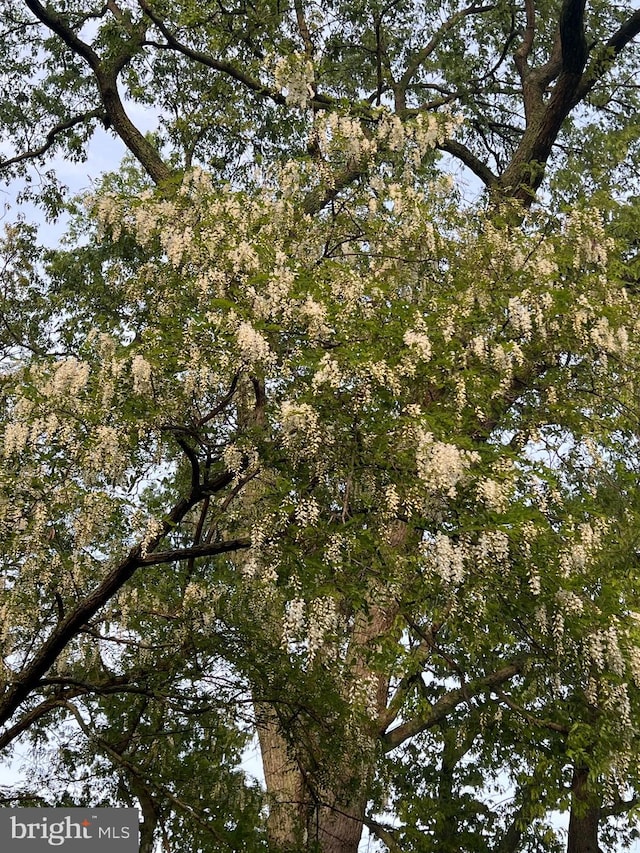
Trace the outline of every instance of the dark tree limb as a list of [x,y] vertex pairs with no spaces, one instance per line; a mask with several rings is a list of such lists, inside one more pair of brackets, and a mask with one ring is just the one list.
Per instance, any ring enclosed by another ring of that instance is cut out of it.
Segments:
[[63,17],[37,0],[25,0],[25,4],[38,20],[48,29],[55,34],[77,55],[85,60],[92,72],[106,113],[114,130],[155,183],[159,184],[171,177],[172,172],[153,145],[132,123],[124,107],[118,89],[118,74],[132,58],[136,50],[141,47],[140,34],[130,34],[130,38],[119,55],[108,64],[102,61],[99,55],[73,31]]
[[460,161],[472,171],[483,183],[489,189],[499,186],[499,179],[488,166],[463,144],[452,139],[447,139],[437,144],[437,148],[449,154]]
[[42,145],[37,148],[26,151],[21,154],[0,162],[0,170],[29,160],[36,160],[41,157],[50,149],[57,139],[67,131],[81,124],[85,124],[92,119],[99,119],[104,122],[106,119],[106,113],[102,108],[97,108],[77,115],[59,123],[49,130]]
[[392,827],[386,826],[366,815],[363,819],[364,824],[379,840],[383,842],[391,853],[402,853],[403,849],[400,845],[395,836],[396,830]]
[[[586,0],[564,0],[559,17],[559,36],[560,68],[556,83],[550,97],[546,103],[542,102],[542,94],[539,77],[535,82],[536,88],[527,90],[524,101],[529,103],[527,126],[517,150],[500,180],[501,187],[505,194],[518,199],[527,206],[531,204],[544,176],[547,161],[563,123],[575,104],[575,97],[588,57],[588,49],[584,29],[584,16]],[[550,72],[556,74],[555,62]]]
[[196,559],[246,549],[251,546],[251,540],[245,537],[213,543],[204,543],[186,548],[174,549],[167,551],[151,553],[140,559],[140,565],[147,566],[172,563],[179,561]]
[[[82,628],[124,585],[144,563],[145,556],[142,552],[142,544],[137,544],[128,555],[109,571],[103,579],[53,630],[30,661],[7,687],[0,701],[0,725],[6,723],[32,691],[37,687],[40,680],[55,662],[60,654]],[[154,551],[167,533],[171,531],[203,497],[202,492],[195,492],[184,498],[177,503],[165,519],[159,531],[147,545],[149,551]]]
[[608,40],[604,45],[604,49],[599,56],[597,49],[593,52],[597,55],[594,60],[585,71],[576,92],[574,105],[582,101],[607,72],[617,57],[640,32],[640,11],[636,11]]
[[473,696],[492,690],[508,681],[521,672],[525,663],[524,659],[517,659],[512,662],[486,676],[479,677],[468,682],[462,687],[448,691],[430,708],[426,715],[413,718],[386,733],[382,738],[383,749],[388,752],[396,748],[410,738],[439,724],[457,707]]

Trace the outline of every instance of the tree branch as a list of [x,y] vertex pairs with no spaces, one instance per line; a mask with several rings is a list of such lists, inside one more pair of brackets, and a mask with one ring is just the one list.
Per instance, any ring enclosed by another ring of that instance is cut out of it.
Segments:
[[616,58],[622,51],[640,32],[640,11],[636,11],[608,40],[605,45],[605,49],[601,55],[596,55],[595,59],[586,70],[577,89],[574,101],[574,105],[580,102],[602,78],[610,68]]
[[86,43],[68,26],[63,17],[57,14],[48,7],[44,7],[38,0],[24,0],[25,4],[40,22],[61,38],[64,43],[76,54],[84,59],[95,72],[100,66],[100,59],[97,53]]
[[[528,206],[532,203],[536,191],[542,182],[550,153],[564,121],[576,103],[576,95],[588,57],[588,49],[584,29],[584,16],[586,0],[564,0],[559,17],[559,37],[560,69],[555,86],[547,103],[543,102],[539,76],[530,75],[535,81],[537,106],[529,112],[527,127],[518,148],[507,168],[503,173],[500,183],[505,192]],[[554,76],[556,71],[555,63],[550,60]],[[530,90],[525,97],[533,98]]]
[[394,828],[386,826],[366,816],[362,820],[368,829],[386,845],[390,853],[402,853],[403,849],[394,836]]
[[429,709],[427,716],[416,717],[402,724],[388,732],[382,739],[384,750],[388,752],[398,747],[408,739],[435,726],[443,720],[459,705],[468,700],[472,696],[492,690],[520,673],[524,666],[524,658],[515,661],[488,675],[467,682],[463,687],[448,691]]
[[124,50],[108,64],[103,63],[98,54],[75,33],[62,17],[43,5],[37,0],[25,0],[26,5],[42,24],[57,35],[76,54],[85,60],[93,72],[100,96],[114,130],[156,184],[168,179],[172,173],[155,148],[135,126],[131,121],[125,110],[118,91],[117,79],[119,71],[130,61],[134,54],[134,49],[142,46],[139,38],[132,35]]
[[194,49],[179,41],[173,34],[164,22],[154,11],[146,0],[137,0],[138,4],[143,12],[161,33],[167,41],[166,45],[151,41],[147,43],[159,49],[171,49],[202,65],[211,69],[225,74],[255,93],[264,97],[268,97],[276,103],[282,105],[286,104],[286,98],[278,91],[264,85],[258,80],[242,71],[228,61],[216,59],[210,55]]
[[23,716],[17,723],[6,730],[0,736],[0,750],[2,750],[40,719],[52,710],[64,706],[66,700],[56,697],[42,702]]
[[252,545],[250,538],[243,537],[216,543],[205,543],[187,548],[175,549],[168,551],[151,553],[140,559],[140,565],[148,566],[213,556],[218,554],[231,552],[248,548]]
[[[131,777],[138,780],[145,786],[149,783],[149,776],[129,760],[124,754],[119,752],[105,740],[97,735],[94,729],[87,724],[77,707],[72,702],[66,702],[65,707],[74,717],[80,728],[87,738],[89,743],[93,743],[112,761],[115,766],[120,766],[129,773]],[[193,807],[176,796],[161,783],[156,782],[153,786],[160,794],[186,813],[198,824],[215,838],[217,842],[227,846],[226,841],[217,831],[210,820],[203,819]]]
[[526,25],[525,32],[522,43],[515,53],[514,56],[516,66],[523,83],[529,71],[528,60],[534,42],[535,34],[535,7],[534,0],[525,0],[526,20]]
[[417,52],[411,61],[397,84],[396,99],[396,112],[402,112],[406,107],[406,91],[411,81],[421,66],[437,47],[444,36],[462,20],[469,15],[478,14],[493,10],[496,4],[478,5],[474,0],[471,4],[455,13],[440,26],[426,45]]
[[449,154],[459,160],[473,172],[484,184],[488,188],[496,187],[499,183],[499,179],[486,164],[477,157],[463,144],[451,139],[447,139],[437,144],[437,148]]
[[496,691],[497,697],[513,711],[523,717],[530,725],[551,730],[564,735],[568,735],[570,731],[569,727],[551,720],[538,718],[534,715],[529,713],[523,708],[511,699],[508,695],[501,691]]
[[320,187],[308,193],[302,204],[303,213],[307,215],[313,215],[318,213],[338,197],[340,192],[359,178],[365,176],[367,169],[365,163],[355,163],[346,167],[334,180],[331,186]]
[[[0,702],[0,725],[6,723],[33,689],[37,687],[40,679],[54,663],[65,647],[71,642],[78,632],[122,587],[144,563],[141,544],[137,544],[103,579],[56,627],[42,644],[30,663],[20,672],[14,681],[8,685]],[[147,545],[151,552],[155,549],[167,533],[173,529],[202,498],[202,492],[192,493],[177,503],[162,524],[160,530]]]
[[29,150],[21,154],[6,160],[0,161],[0,170],[28,160],[34,160],[42,156],[49,150],[56,140],[58,136],[78,125],[95,118],[105,121],[106,115],[104,110],[97,108],[80,114],[58,124],[51,128],[46,135],[44,143],[38,148]]

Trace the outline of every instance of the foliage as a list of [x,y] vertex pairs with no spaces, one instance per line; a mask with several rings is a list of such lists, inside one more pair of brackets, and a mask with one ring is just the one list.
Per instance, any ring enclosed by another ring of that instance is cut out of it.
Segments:
[[[28,741],[43,770],[5,796],[68,803],[90,798],[141,805],[143,853],[159,839],[175,849],[354,852],[365,823],[390,851],[559,850],[549,814],[569,807],[576,823],[597,813],[603,844],[629,831],[614,822],[634,806],[639,774],[634,748],[640,696],[638,552],[638,337],[636,208],[631,197],[610,195],[634,160],[635,130],[620,118],[637,95],[628,87],[607,128],[590,119],[609,88],[622,87],[639,15],[605,5],[560,7],[441,6],[335,4],[324,11],[259,4],[236,12],[178,3],[109,3],[97,10],[69,2],[60,13],[30,0],[2,9],[10,44],[31,32],[47,68],[20,114],[1,117],[17,148],[4,167],[19,172],[97,117],[114,126],[134,158],[77,203],[66,247],[42,251],[24,222],[8,227],[3,243],[0,510],[2,569],[2,747]],[[606,134],[610,169],[581,162],[591,195],[567,183],[580,158],[571,148],[577,131]],[[491,191],[471,205],[439,167],[438,150],[458,157]],[[158,106],[166,117],[160,139],[133,129],[117,91],[118,80],[127,84],[129,101]],[[40,149],[23,137],[37,102],[57,124]],[[266,793],[239,767],[254,734],[260,739]],[[4,72],[15,81],[28,74],[19,51]],[[532,202],[549,169],[548,204]],[[564,162],[550,162],[556,139],[565,145]]]

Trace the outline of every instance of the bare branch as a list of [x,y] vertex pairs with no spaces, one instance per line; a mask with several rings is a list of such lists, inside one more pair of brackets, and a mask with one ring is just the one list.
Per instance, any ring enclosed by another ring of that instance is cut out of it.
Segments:
[[491,188],[499,185],[499,179],[484,162],[477,157],[463,144],[451,139],[446,139],[436,145],[439,149],[448,153],[459,160],[480,178],[487,188]]
[[0,170],[19,163],[40,158],[48,151],[55,142],[57,138],[65,132],[80,124],[86,123],[92,119],[99,119],[103,121],[107,118],[104,109],[95,109],[85,112],[61,122],[50,129],[45,138],[44,142],[40,147],[26,151],[21,154],[6,160],[0,162]]
[[216,543],[205,543],[181,549],[175,549],[168,551],[151,553],[140,559],[140,565],[147,566],[214,556],[218,554],[227,553],[249,548],[251,544],[250,538],[245,537]]
[[[65,647],[71,642],[78,632],[123,586],[144,563],[142,547],[139,543],[101,581],[55,628],[41,646],[31,661],[8,686],[0,702],[0,724],[6,723],[33,689],[37,687],[40,679],[54,663]],[[202,492],[198,491],[179,501],[165,519],[159,531],[147,545],[150,551],[154,550],[169,531],[173,529],[202,498]]]
[[513,662],[490,674],[467,682],[463,687],[451,690],[446,693],[431,707],[426,715],[416,717],[396,727],[383,736],[382,741],[386,752],[390,751],[398,747],[408,739],[435,726],[445,719],[456,707],[466,701],[471,697],[494,689],[520,673],[524,665],[524,659],[518,659]]

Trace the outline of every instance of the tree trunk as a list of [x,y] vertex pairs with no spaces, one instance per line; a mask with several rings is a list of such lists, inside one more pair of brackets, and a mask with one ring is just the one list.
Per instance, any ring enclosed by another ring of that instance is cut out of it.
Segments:
[[349,766],[349,772],[341,778],[339,770],[330,790],[313,787],[304,769],[294,756],[292,747],[282,735],[278,718],[273,708],[260,704],[257,709],[259,738],[269,806],[267,825],[269,849],[273,853],[301,853],[308,850],[324,853],[356,853],[361,836],[371,770]]
[[[395,602],[389,606],[374,604],[355,618],[348,650],[345,656],[345,670],[350,674],[346,682],[341,677],[334,684],[337,699],[349,685],[364,687],[367,712],[359,706],[360,700],[346,716],[338,716],[332,725],[336,727],[329,739],[322,727],[316,728],[310,719],[308,727],[301,728],[299,723],[282,723],[273,705],[256,699],[255,709],[269,808],[267,831],[270,853],[356,853],[360,842],[375,764],[375,746],[388,696],[389,676],[371,669],[367,652],[391,628],[396,612]],[[322,716],[322,707],[317,707],[318,718]]]
[[574,769],[572,784],[572,800],[568,836],[567,853],[602,853],[598,843],[598,832],[600,809],[599,797],[589,788],[588,769],[585,765],[577,765]]
[[267,823],[267,831],[270,850],[283,851],[305,850],[308,833],[308,818],[309,806],[303,773],[292,757],[290,748],[280,731],[279,721],[272,707],[262,704],[257,706],[258,733],[268,799],[269,813]]

